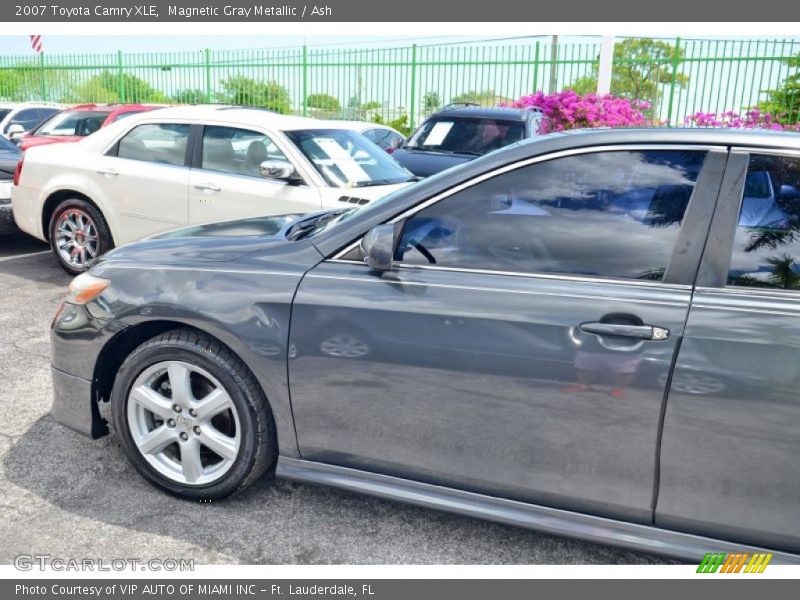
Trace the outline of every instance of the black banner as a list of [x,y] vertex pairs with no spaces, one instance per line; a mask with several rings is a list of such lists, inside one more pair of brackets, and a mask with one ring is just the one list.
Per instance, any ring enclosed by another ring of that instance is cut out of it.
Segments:
[[574,0],[568,3],[548,2],[521,2],[517,0],[494,0],[490,2],[431,2],[424,0],[405,0],[401,2],[366,0],[332,0],[317,3],[289,0],[279,3],[263,3],[258,0],[229,0],[225,2],[178,0],[65,0],[16,1],[0,4],[0,20],[21,22],[342,22],[577,22],[697,21],[708,22],[762,22],[779,21],[783,23],[800,20],[800,4],[775,0],[761,0],[757,6],[737,0],[730,0],[722,5],[718,2],[689,0],[673,0],[667,4],[650,3],[637,0],[613,0],[606,2],[587,0]]
[[259,580],[165,579],[143,580],[64,579],[59,581],[43,579],[22,581],[6,580],[0,584],[0,596],[7,599],[52,600],[338,600],[345,598],[357,598],[361,600],[438,600],[455,597],[459,600],[485,600],[490,598],[523,600],[541,598],[640,598],[672,600],[692,594],[706,594],[731,600],[756,597],[793,597],[796,592],[796,582],[788,579],[767,579],[754,577],[715,575],[698,575],[696,579],[654,580],[398,580],[365,579],[361,580]]

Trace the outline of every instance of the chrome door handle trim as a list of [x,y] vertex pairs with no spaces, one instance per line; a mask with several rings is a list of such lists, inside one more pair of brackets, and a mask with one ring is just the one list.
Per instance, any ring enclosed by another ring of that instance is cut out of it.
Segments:
[[197,189],[217,192],[221,191],[221,187],[218,186],[211,183],[205,183],[203,184],[196,184],[193,186]]
[[639,339],[660,341],[668,339],[669,335],[669,330],[665,328],[648,325],[631,325],[595,322],[589,322],[580,324],[580,329],[585,332],[601,336],[605,335],[623,337],[629,337]]
[[102,168],[97,170],[97,173],[102,175],[109,176],[116,176],[120,174],[114,169],[112,168]]

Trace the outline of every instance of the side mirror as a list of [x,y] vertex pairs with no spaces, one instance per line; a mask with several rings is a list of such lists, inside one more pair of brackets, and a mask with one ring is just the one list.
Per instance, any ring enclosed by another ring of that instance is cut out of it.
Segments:
[[8,131],[8,139],[14,139],[26,133],[26,131],[22,125],[18,123],[16,123],[9,126]]
[[361,249],[364,256],[364,261],[371,269],[383,272],[390,271],[392,267],[394,251],[395,228],[395,224],[382,224],[374,227],[368,231],[361,241]]
[[282,160],[268,160],[260,163],[260,173],[262,177],[267,178],[287,181],[293,179],[295,176],[295,168],[290,162]]

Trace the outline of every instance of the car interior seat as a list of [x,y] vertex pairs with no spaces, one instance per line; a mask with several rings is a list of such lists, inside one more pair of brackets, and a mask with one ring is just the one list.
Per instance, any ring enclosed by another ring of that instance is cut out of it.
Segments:
[[229,139],[215,138],[208,138],[203,141],[202,156],[202,168],[212,170],[226,172],[239,172],[235,163],[233,146]]
[[260,140],[255,140],[249,143],[247,150],[245,170],[248,175],[260,176],[260,166],[262,162],[269,160],[269,154],[266,146],[264,142]]

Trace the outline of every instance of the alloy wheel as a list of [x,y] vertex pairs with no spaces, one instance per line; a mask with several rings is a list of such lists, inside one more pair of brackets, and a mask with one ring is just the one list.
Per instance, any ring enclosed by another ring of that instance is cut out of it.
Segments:
[[132,440],[146,461],[161,475],[174,482],[189,485],[205,485],[218,480],[230,470],[239,454],[241,443],[241,429],[237,412],[230,395],[212,375],[203,369],[184,361],[163,361],[149,367],[139,374],[130,389],[127,400],[127,421]]
[[60,215],[57,222],[55,232],[57,250],[62,260],[67,264],[76,269],[86,269],[96,258],[99,251],[99,240],[97,227],[89,215],[82,210],[70,208]]

